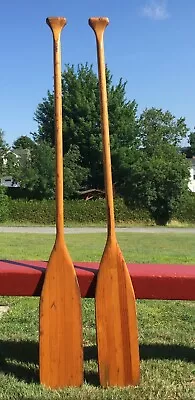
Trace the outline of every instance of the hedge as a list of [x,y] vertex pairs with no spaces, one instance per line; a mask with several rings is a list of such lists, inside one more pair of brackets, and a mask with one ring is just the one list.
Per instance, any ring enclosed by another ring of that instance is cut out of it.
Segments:
[[3,222],[7,220],[9,215],[9,199],[7,195],[6,194],[5,190],[1,185],[0,187],[0,222]]
[[173,218],[181,222],[191,223],[194,224],[195,222],[195,193],[190,192],[188,193],[187,193],[185,197],[181,198],[180,202],[178,202],[178,205],[175,211]]
[[[24,223],[28,222],[32,224],[49,225],[55,224],[55,200],[45,200],[41,201],[35,200],[15,200],[8,198],[5,194],[4,190],[0,187],[0,222],[9,221],[13,221],[17,223]],[[104,199],[88,200],[65,200],[64,207],[65,223],[81,223],[85,224],[106,222],[106,205]],[[136,223],[147,224],[154,224],[148,211],[144,209],[128,208],[124,203],[123,199],[119,198],[115,198],[115,212],[116,222]],[[180,222],[195,223],[195,193],[187,194],[178,204],[172,219]]]
[[9,200],[9,220],[20,223],[27,222],[32,223],[36,223],[42,225],[49,225],[55,223],[55,205],[54,201],[45,201],[25,200],[19,199],[21,200]]
[[[55,224],[55,201],[51,200],[38,201],[32,200],[13,200],[9,199],[9,214],[7,220],[14,221],[20,223],[27,222],[46,225]],[[106,222],[106,204],[104,199],[98,199],[89,201],[81,200],[66,200],[64,203],[64,210],[65,222],[76,222],[88,224],[89,223],[95,223]],[[151,223],[150,213],[145,210],[130,209],[125,205],[123,200],[118,197],[115,201],[115,216],[117,222],[134,222]]]

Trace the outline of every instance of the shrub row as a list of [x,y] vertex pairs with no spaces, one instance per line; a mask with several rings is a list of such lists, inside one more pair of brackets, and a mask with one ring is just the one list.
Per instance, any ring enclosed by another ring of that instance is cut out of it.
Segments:
[[24,222],[35,223],[42,225],[49,225],[55,223],[55,205],[54,201],[49,201],[43,200],[45,201],[25,200],[13,200],[9,199],[9,220],[12,221],[22,223]]
[[0,187],[0,222],[3,222],[7,220],[9,213],[9,199],[7,195],[6,194],[5,190],[1,185]]
[[187,193],[185,197],[181,198],[180,202],[178,202],[178,205],[175,211],[173,218],[181,222],[192,223],[194,224],[195,222],[195,193]]
[[[48,225],[55,224],[55,201],[51,200],[35,201],[37,200],[14,200],[7,197],[3,189],[0,186],[0,222],[9,221],[14,221],[19,223],[28,222],[34,224]],[[84,223],[82,224],[106,222],[106,205],[104,199],[98,199],[89,201],[79,200],[65,200],[64,206],[65,212],[65,222]],[[124,203],[123,199],[119,198],[115,198],[115,213],[116,221],[118,222],[150,224],[153,222],[148,211],[143,209],[128,208]],[[172,217],[180,222],[195,223],[195,194],[189,194],[179,202],[174,214]]]
[[[9,212],[6,217],[7,220],[21,223],[26,222],[49,225],[55,223],[55,201],[50,200],[46,201],[24,200],[15,200],[9,199]],[[78,222],[83,224],[105,222],[106,220],[106,204],[104,199],[99,199],[90,201],[78,200],[65,200],[64,206],[66,223],[69,222]],[[115,201],[115,214],[117,222],[135,222],[150,223],[151,221],[149,213],[145,210],[141,210],[131,209],[127,207],[122,199],[118,198]]]

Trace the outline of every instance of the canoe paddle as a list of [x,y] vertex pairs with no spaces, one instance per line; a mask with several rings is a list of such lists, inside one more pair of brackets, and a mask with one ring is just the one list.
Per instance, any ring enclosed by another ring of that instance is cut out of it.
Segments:
[[53,34],[54,61],[54,87],[55,109],[55,138],[56,160],[56,240],[48,262],[46,274],[40,300],[40,321],[39,346],[40,382],[48,387],[55,388],[59,388],[67,386],[80,386],[83,382],[83,354],[82,333],[81,302],[80,293],[75,270],[64,240],[64,223],[63,200],[63,160],[62,137],[62,100],[61,77],[61,47],[60,40],[61,32],[66,23],[66,19],[61,17],[51,17],[46,20]]
[[97,46],[97,53],[100,97],[102,138],[103,142],[103,156],[105,187],[107,207],[107,240],[100,264],[97,280],[96,293],[95,297],[96,301],[96,321],[98,356],[98,363],[100,382],[102,386],[117,386],[138,385],[140,378],[139,348],[135,298],[134,291],[128,269],[118,244],[115,231],[115,224],[112,181],[111,162],[109,132],[108,110],[107,101],[106,79],[104,55],[104,44],[103,40],[105,28],[109,23],[109,19],[104,17],[100,18],[89,18],[89,24],[95,33]]

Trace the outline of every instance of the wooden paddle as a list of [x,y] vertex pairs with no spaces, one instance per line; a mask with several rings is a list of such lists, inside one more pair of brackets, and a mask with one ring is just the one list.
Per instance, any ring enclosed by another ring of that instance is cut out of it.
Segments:
[[73,264],[64,241],[64,233],[63,190],[63,161],[62,138],[62,103],[61,80],[61,57],[60,38],[61,32],[66,23],[66,19],[53,17],[46,20],[53,33],[54,55],[54,84],[55,106],[55,129],[56,151],[56,238],[54,246],[50,256],[40,301],[40,380],[42,384],[52,388],[58,388],[66,386],[80,386],[83,381],[83,361],[82,338],[81,309],[81,302],[79,288],[75,271]]
[[140,378],[139,349],[136,310],[135,297],[133,288],[127,267],[116,238],[114,212],[112,180],[110,148],[109,133],[108,108],[107,103],[106,78],[104,56],[104,46],[103,39],[104,31],[109,22],[108,18],[89,18],[89,26],[94,30],[97,44],[97,52],[100,94],[101,118],[103,145],[104,174],[107,205],[107,241],[101,261],[97,280],[96,293],[96,320],[99,370],[100,382],[102,386],[117,386],[138,385]]

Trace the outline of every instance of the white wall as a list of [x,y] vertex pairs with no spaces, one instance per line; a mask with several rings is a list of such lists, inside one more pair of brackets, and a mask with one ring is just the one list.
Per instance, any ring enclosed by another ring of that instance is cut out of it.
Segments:
[[191,160],[190,175],[190,180],[188,184],[189,189],[193,192],[195,192],[195,160],[193,157]]
[[0,181],[0,185],[4,186],[5,187],[20,187],[20,185],[19,184],[15,182],[15,184],[11,176],[5,176],[1,178]]

